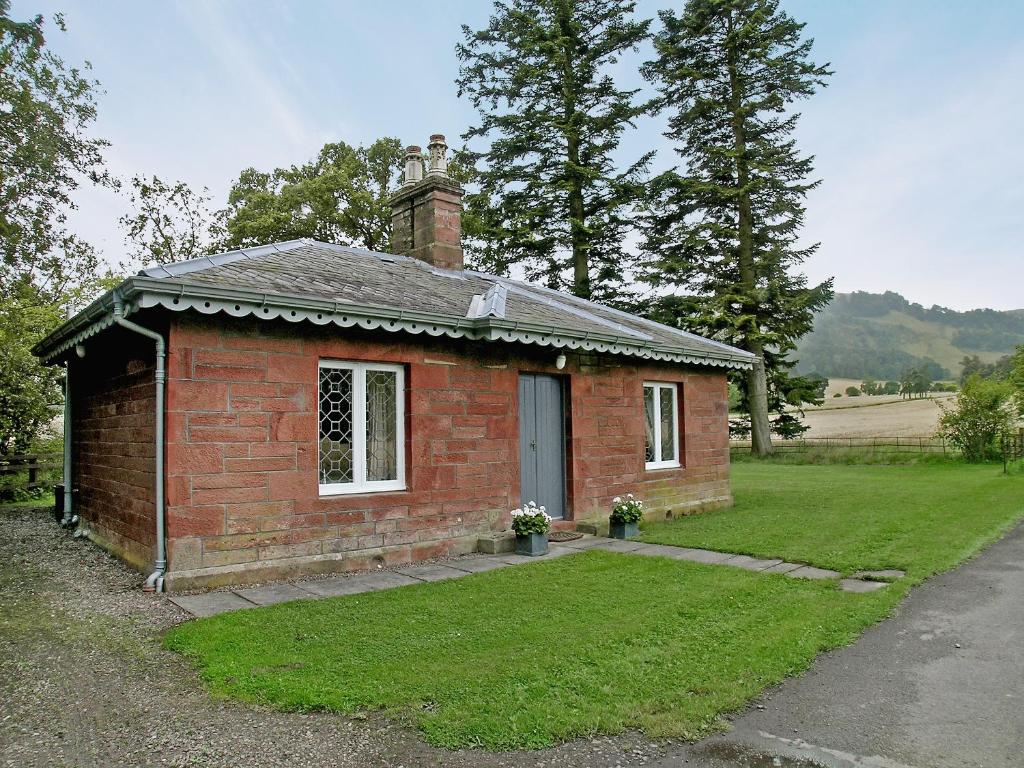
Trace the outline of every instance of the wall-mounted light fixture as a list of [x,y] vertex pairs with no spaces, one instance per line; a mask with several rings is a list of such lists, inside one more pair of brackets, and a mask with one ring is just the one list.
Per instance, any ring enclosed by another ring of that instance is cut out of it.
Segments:
[[76,344],[75,349],[76,356],[80,358],[84,358],[86,354],[86,349],[83,344]]
[[556,357],[555,364],[556,369],[561,370],[565,367],[567,360],[565,354],[560,354]]

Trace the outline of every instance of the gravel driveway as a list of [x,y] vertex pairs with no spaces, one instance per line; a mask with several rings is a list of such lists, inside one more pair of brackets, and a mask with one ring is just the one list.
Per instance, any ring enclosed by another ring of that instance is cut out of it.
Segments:
[[19,510],[0,512],[0,766],[173,766],[350,766],[479,768],[483,766],[592,767],[645,764],[672,751],[671,741],[653,744],[637,734],[580,741],[549,750],[498,755],[469,750],[454,752],[436,750],[423,743],[412,730],[377,715],[356,719],[321,713],[285,713],[240,703],[210,699],[192,667],[183,659],[162,649],[159,638],[164,630],[188,617],[165,598],[141,592],[142,577],[89,543],[75,540],[55,525],[47,512]]

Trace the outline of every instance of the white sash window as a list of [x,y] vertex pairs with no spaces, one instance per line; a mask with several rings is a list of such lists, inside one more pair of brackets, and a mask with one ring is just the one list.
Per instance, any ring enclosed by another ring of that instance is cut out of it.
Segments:
[[656,469],[680,466],[679,454],[678,415],[678,385],[671,383],[645,382],[643,386],[646,441],[645,442],[645,468]]
[[404,367],[396,365],[339,361],[321,361],[319,368],[319,488],[321,495],[396,490],[405,489],[404,406]]

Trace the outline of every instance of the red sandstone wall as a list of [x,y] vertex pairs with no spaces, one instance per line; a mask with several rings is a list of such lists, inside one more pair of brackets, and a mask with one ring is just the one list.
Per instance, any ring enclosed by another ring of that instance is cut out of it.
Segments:
[[[572,355],[564,372],[554,371],[552,351],[373,332],[181,315],[171,319],[168,390],[168,526],[171,574],[203,568],[200,581],[242,580],[248,571],[272,575],[369,567],[375,562],[400,563],[470,549],[480,533],[507,528],[508,510],[519,504],[517,379],[519,370],[567,375],[571,397],[569,510],[576,520],[606,515],[613,495],[634,491],[660,513],[728,500],[728,456],[725,376],[667,366],[644,367]],[[323,358],[404,363],[407,367],[407,491],[319,498],[317,475],[317,365]],[[685,468],[644,472],[642,380],[680,381]]]
[[[727,381],[724,373],[689,370],[675,366],[645,365],[589,365],[584,360],[571,379],[572,421],[571,449],[572,503],[575,519],[606,518],[613,498],[632,492],[645,501],[648,518],[672,516],[730,502]],[[643,381],[677,382],[679,389],[681,467],[646,471],[644,461]]]
[[151,342],[114,328],[86,346],[85,359],[71,358],[73,472],[74,487],[78,488],[78,510],[91,534],[97,541],[143,571],[153,563],[155,532],[154,489],[155,483],[154,439],[155,423],[154,349]]

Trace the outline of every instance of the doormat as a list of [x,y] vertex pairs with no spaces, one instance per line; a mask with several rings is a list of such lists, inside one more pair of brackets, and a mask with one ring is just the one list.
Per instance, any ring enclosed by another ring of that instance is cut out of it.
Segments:
[[582,538],[583,534],[579,532],[569,531],[553,531],[548,534],[548,542],[564,542],[576,540]]

